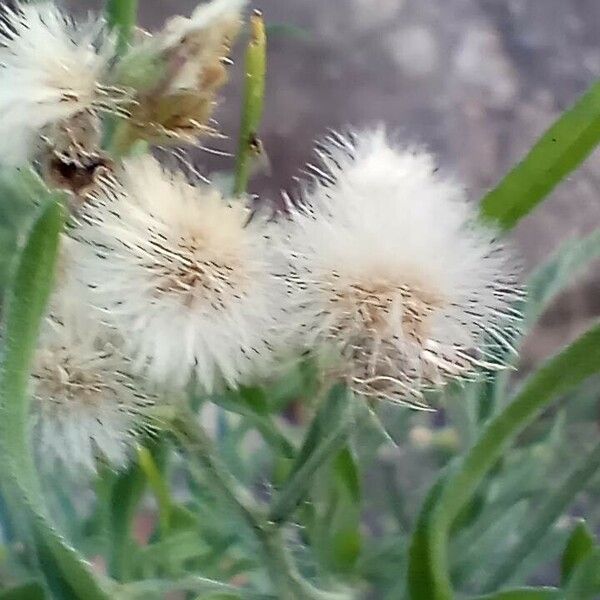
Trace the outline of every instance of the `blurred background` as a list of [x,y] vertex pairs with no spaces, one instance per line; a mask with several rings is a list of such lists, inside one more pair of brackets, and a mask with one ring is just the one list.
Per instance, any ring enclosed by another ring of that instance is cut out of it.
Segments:
[[[404,140],[425,145],[439,156],[441,168],[458,173],[475,202],[519,159],[554,119],[600,74],[600,2],[594,0],[408,0],[257,0],[252,6],[263,11],[270,29],[268,88],[262,135],[272,168],[253,182],[252,191],[273,202],[282,188],[289,188],[304,163],[310,159],[313,142],[330,127],[365,126],[384,122]],[[600,224],[600,157],[597,152],[574,176],[556,190],[552,198],[521,223],[515,233],[517,250],[528,272],[562,242],[588,233]],[[600,313],[600,269],[596,269],[556,302],[530,337],[523,358],[527,366],[543,358],[584,329],[589,318]],[[223,130],[231,139],[218,147],[234,152],[239,118],[241,70],[241,42],[236,49],[236,67],[217,116]],[[141,26],[153,30],[174,14],[189,15],[197,0],[141,0]],[[230,168],[230,161],[201,154],[196,159],[200,167],[211,171]],[[101,0],[69,0],[66,5],[79,14],[102,6]]]

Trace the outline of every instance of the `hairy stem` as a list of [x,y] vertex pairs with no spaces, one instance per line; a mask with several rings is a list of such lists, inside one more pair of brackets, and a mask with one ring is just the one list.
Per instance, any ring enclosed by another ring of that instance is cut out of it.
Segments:
[[269,574],[281,600],[342,600],[348,596],[320,591],[314,587],[300,575],[284,542],[281,531],[275,523],[268,521],[250,494],[236,479],[220,459],[212,440],[197,420],[196,415],[190,412],[183,412],[175,417],[172,424],[175,434],[193,459],[197,460],[202,468],[202,473],[215,493],[230,504],[253,531],[261,546]]

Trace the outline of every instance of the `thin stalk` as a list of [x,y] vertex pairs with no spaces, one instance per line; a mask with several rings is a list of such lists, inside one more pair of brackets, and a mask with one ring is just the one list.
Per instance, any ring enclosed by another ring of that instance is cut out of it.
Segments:
[[598,442],[555,491],[553,491],[546,501],[535,513],[524,532],[523,532],[517,545],[502,564],[492,573],[483,589],[489,591],[496,589],[511,577],[525,558],[537,547],[552,525],[566,509],[576,496],[597,473],[600,468],[600,442]]
[[349,402],[345,410],[342,414],[336,426],[332,431],[315,450],[284,486],[273,502],[269,515],[269,520],[276,523],[285,521],[305,498],[314,475],[324,463],[342,449],[347,440],[354,423],[354,414],[353,405]]
[[344,600],[346,595],[324,592],[314,587],[300,575],[282,538],[281,532],[275,523],[268,521],[247,490],[241,486],[219,457],[212,439],[198,422],[194,414],[185,412],[175,417],[172,424],[173,431],[192,458],[197,460],[202,468],[202,472],[213,491],[235,508],[241,517],[252,530],[260,543],[270,577],[277,589],[279,600]]
[[239,141],[235,170],[234,194],[238,196],[244,194],[247,189],[253,158],[262,151],[257,135],[263,112],[266,75],[266,59],[267,37],[264,21],[260,12],[256,11],[250,21],[250,28],[251,38],[246,52],[245,65],[246,69],[244,94]]
[[116,32],[117,38],[117,51],[118,55],[123,55],[127,49],[131,41],[132,35],[137,23],[138,5],[138,0],[107,0],[106,7],[106,17],[110,28]]

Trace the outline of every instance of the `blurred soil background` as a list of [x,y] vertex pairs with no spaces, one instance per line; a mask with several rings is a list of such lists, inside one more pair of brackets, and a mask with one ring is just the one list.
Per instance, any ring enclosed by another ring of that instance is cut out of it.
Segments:
[[[438,154],[441,168],[458,173],[475,202],[527,151],[536,139],[600,74],[600,4],[599,0],[330,0],[257,0],[253,6],[262,10],[270,27],[267,109],[261,134],[271,162],[271,172],[256,177],[251,189],[267,201],[276,202],[280,189],[293,187],[293,178],[311,156],[312,143],[329,128],[358,127],[385,122],[402,140],[423,145]],[[600,153],[596,153],[575,175],[555,191],[551,199],[521,223],[513,235],[527,273],[544,259],[563,241],[589,233],[600,224]],[[600,313],[600,270],[597,264],[570,292],[563,294],[530,337],[524,357],[526,366],[536,362],[581,332],[589,320]],[[213,144],[234,153],[239,117],[243,43],[237,44],[236,65],[217,116],[222,129],[231,139]],[[197,3],[193,0],[140,0],[142,26],[152,31],[174,14],[188,15]],[[210,171],[230,169],[231,161],[201,152],[194,158],[199,168]],[[65,4],[80,14],[102,5],[97,0],[71,0]]]

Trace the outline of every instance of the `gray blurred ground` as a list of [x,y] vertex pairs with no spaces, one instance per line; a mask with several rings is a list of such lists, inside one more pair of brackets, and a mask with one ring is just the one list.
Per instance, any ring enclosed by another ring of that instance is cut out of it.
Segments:
[[[312,143],[327,127],[360,126],[384,122],[408,141],[422,143],[439,155],[441,167],[458,172],[474,202],[525,153],[540,133],[600,74],[600,0],[256,0],[255,6],[263,10],[268,23],[293,25],[303,30],[301,36],[277,27],[270,39],[267,109],[262,135],[272,163],[272,175],[258,177],[252,189],[270,200],[277,197],[279,188],[289,187],[302,164],[310,157]],[[600,153],[596,153],[575,176],[561,186],[543,207],[522,222],[515,232],[516,245],[528,271],[542,261],[561,241],[583,235],[600,225]],[[527,362],[539,359],[575,335],[592,316],[600,314],[600,271],[597,267],[551,309],[528,343]],[[196,2],[190,0],[140,0],[142,25],[150,29],[158,27],[166,17],[177,13],[188,14]],[[233,151],[238,119],[241,69],[240,61],[218,116],[222,127],[233,139],[224,145]],[[100,1],[72,0],[68,3],[80,11],[100,5]],[[228,167],[203,154],[199,159],[209,170]]]

